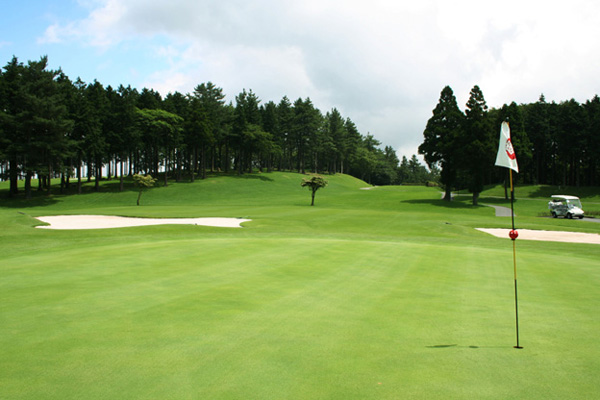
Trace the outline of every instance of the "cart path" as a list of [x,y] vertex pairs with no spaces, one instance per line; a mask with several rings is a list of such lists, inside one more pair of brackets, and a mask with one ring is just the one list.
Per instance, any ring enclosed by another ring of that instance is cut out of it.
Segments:
[[507,207],[494,205],[484,204],[482,204],[482,205],[495,208],[495,216],[498,217],[511,217],[511,209]]

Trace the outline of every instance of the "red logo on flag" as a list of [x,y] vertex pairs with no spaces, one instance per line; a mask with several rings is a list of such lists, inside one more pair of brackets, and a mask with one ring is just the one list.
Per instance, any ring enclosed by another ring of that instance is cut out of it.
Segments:
[[508,156],[511,160],[515,160],[516,159],[516,155],[514,151],[514,149],[512,145],[510,137],[506,140],[505,149]]

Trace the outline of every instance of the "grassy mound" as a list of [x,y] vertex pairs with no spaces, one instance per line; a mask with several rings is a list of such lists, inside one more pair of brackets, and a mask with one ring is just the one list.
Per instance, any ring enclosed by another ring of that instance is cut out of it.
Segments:
[[[0,269],[0,397],[13,399],[188,398],[308,399],[593,398],[600,386],[597,311],[600,307],[598,257],[600,249],[595,245],[517,241],[522,350],[515,350],[512,243],[475,231],[475,227],[509,227],[510,219],[495,217],[492,207],[471,207],[468,196],[446,204],[434,187],[382,187],[360,190],[368,185],[347,175],[326,176],[329,185],[317,193],[315,207],[310,207],[310,192],[299,185],[303,176],[292,172],[235,176],[214,176],[192,183],[174,183],[145,192],[138,208],[134,188],[121,193],[113,190],[114,183],[104,181],[99,194],[36,196],[33,200],[0,201],[0,250],[3,254]],[[158,217],[244,217],[253,219],[241,229],[173,225],[84,231],[35,230],[35,215],[94,214]],[[518,196],[517,223],[520,228],[600,232],[600,223],[537,217],[547,201],[544,197]],[[480,203],[507,205],[493,187],[481,196]]]

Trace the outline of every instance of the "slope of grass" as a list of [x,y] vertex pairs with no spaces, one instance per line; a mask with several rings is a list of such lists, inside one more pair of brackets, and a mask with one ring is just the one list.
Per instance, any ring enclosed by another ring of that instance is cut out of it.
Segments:
[[[599,387],[600,350],[597,345],[600,272],[598,266],[599,246],[518,241],[520,312],[522,350],[515,350],[512,251],[511,242],[478,232],[473,227],[509,227],[510,219],[495,217],[493,208],[471,206],[467,198],[450,203],[442,202],[436,189],[420,187],[381,187],[360,191],[367,184],[347,176],[326,176],[331,184],[317,193],[315,207],[310,207],[310,193],[300,186],[302,175],[287,172],[244,176],[213,176],[206,180],[155,188],[142,195],[142,206],[135,207],[136,191],[111,192],[106,182],[100,193],[0,202],[0,252],[0,399],[190,398],[231,399],[437,399],[462,398],[593,399]],[[252,218],[242,230],[193,226],[161,226],[85,231],[36,230],[34,216],[68,213],[171,217],[223,216]],[[519,226],[600,232],[600,224],[539,218],[536,203],[546,199],[517,200]],[[482,195],[481,203],[500,202],[493,191]]]

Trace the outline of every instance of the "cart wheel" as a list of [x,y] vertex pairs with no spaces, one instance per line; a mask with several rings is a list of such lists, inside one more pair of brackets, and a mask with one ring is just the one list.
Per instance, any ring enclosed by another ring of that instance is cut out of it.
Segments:
[[583,219],[584,217],[582,214],[580,217],[579,215],[579,219]]
[[571,217],[573,217],[571,213],[567,213],[566,218],[571,219],[573,218]]
[[551,213],[553,218],[557,218],[557,215],[554,211]]

